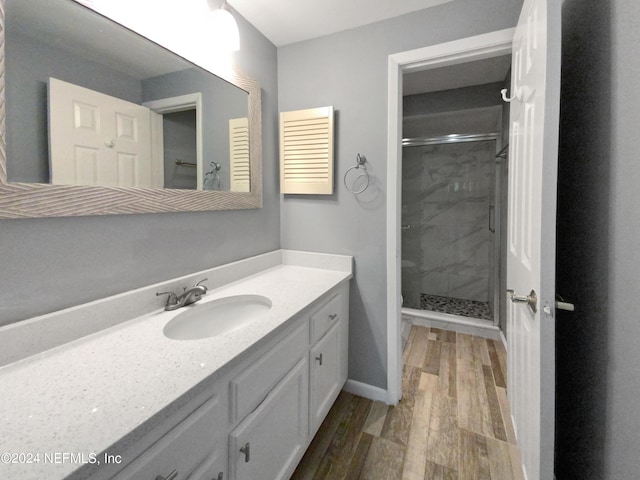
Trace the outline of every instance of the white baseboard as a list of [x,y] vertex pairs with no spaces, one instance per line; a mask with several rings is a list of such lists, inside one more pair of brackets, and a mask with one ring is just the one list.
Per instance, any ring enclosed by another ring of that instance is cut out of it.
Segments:
[[385,402],[383,403],[388,403],[388,394],[387,390],[374,386],[353,380],[348,379],[343,388],[346,392],[366,398],[371,400]]

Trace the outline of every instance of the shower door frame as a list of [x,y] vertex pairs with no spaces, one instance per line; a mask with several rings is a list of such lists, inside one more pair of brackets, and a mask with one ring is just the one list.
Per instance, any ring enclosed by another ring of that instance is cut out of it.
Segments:
[[[503,148],[503,138],[500,132],[484,133],[451,134],[433,137],[402,138],[402,147],[413,147],[461,143],[491,141],[496,141],[496,167],[494,179],[494,216],[493,263],[490,275],[490,281],[494,284],[491,294],[493,298],[491,302],[493,319],[490,325],[499,326],[501,312],[500,293],[502,286],[501,282],[502,242],[501,230],[502,208],[502,162],[497,155]],[[428,317],[424,310],[401,306],[401,312],[417,317]],[[451,317],[451,322],[459,319],[469,321],[477,320],[472,317],[463,317],[442,312],[443,318]],[[441,312],[437,312],[439,318]],[[503,114],[500,113],[500,120]]]

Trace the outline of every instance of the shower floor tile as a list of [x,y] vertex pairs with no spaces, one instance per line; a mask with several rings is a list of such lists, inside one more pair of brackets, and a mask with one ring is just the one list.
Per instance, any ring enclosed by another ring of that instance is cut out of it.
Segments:
[[441,296],[425,294],[420,294],[421,304],[421,309],[475,318],[493,321],[493,316],[488,302],[482,302]]

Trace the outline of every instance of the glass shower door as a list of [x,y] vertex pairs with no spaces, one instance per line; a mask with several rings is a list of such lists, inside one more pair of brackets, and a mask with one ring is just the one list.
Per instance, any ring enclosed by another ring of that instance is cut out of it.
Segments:
[[402,172],[402,289],[405,308],[439,311],[489,320],[493,320],[490,305],[493,297],[494,281],[494,234],[492,226],[496,187],[496,143],[494,139],[482,141],[441,143],[403,147]]

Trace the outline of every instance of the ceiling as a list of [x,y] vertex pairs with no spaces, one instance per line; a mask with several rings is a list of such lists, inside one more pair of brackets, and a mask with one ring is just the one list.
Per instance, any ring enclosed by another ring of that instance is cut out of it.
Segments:
[[454,0],[286,0],[230,0],[228,4],[259,30],[277,47],[350,29],[391,18],[449,2]]
[[[338,0],[228,0],[231,6],[278,47],[358,27],[453,1],[454,0]],[[404,75],[403,82],[403,94],[408,95],[446,90],[502,81],[506,78],[510,65],[510,56],[501,56],[435,69],[411,72]]]
[[511,55],[499,56],[432,69],[408,72],[403,75],[403,95],[409,95],[454,89],[497,82],[502,82],[506,79],[511,63]]

